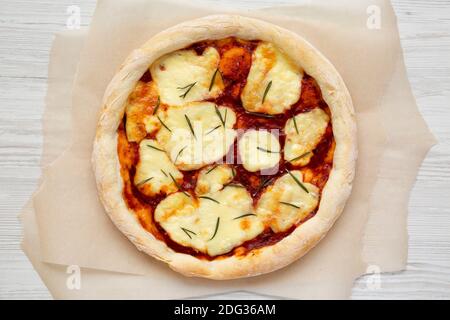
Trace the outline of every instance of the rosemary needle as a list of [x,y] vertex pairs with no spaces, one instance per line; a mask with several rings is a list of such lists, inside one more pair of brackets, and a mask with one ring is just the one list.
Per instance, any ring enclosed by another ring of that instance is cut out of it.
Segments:
[[187,89],[184,93],[179,96],[180,97],[184,99],[191,90],[196,84],[198,82],[193,82],[195,83],[192,83],[184,87],[177,87],[177,89],[182,90]]
[[225,184],[224,188],[227,187],[242,188],[246,189],[245,188],[243,185],[234,183],[230,183],[226,185]]
[[256,194],[262,190],[265,186],[267,186],[272,179],[273,178],[267,177],[265,178],[263,179],[265,180],[262,180],[255,193]]
[[157,115],[156,114],[160,106],[160,96],[158,96],[157,103],[155,108],[153,112],[153,115]]
[[199,198],[209,200],[214,202],[218,204],[220,204],[220,202],[210,197],[206,196],[199,196]]
[[278,151],[272,151],[261,147],[257,147],[258,150],[268,153],[281,153]]
[[156,116],[161,124],[165,128],[170,132],[172,132],[172,131],[161,119],[157,114]]
[[245,113],[250,115],[255,116],[267,118],[273,118],[277,117],[275,115],[267,114],[257,112],[253,112],[247,111]]
[[181,149],[180,150],[177,155],[174,161],[174,163],[176,163],[179,157],[182,153],[187,147],[188,146],[185,146]]
[[303,154],[290,160],[289,161],[289,162],[293,162],[302,158],[306,156],[312,152],[307,152]]
[[165,152],[165,151],[157,147],[147,144],[147,148],[148,147],[161,152]]
[[213,171],[214,170],[219,166],[217,165],[215,165],[204,174],[206,175]]
[[216,104],[215,106],[215,111],[221,122],[223,126],[224,128],[225,126],[225,122],[220,111],[217,106]]
[[217,220],[214,233],[213,235],[209,240],[209,241],[213,239],[214,239],[214,238],[216,235],[219,227],[220,221],[220,217],[218,217]]
[[295,129],[297,134],[299,134],[299,132],[296,119],[294,115],[293,120]]
[[213,88],[217,74],[218,72],[221,76],[221,74],[218,68],[217,68],[214,73],[211,80],[209,88],[208,92],[209,90],[210,92],[212,88]]
[[285,205],[298,209],[300,209],[300,207],[291,203],[281,201],[278,203],[282,203],[281,204]]
[[187,122],[190,130],[195,140],[196,138],[196,136],[191,122],[188,116],[186,114],[184,115]]
[[245,214],[234,218],[232,219],[235,220],[250,216],[256,216],[256,214],[251,213],[247,213],[249,214]]
[[262,100],[262,104],[264,104],[266,97],[272,85],[272,81],[270,81],[267,86],[264,92]]
[[305,192],[309,193],[308,189],[296,178],[298,177],[295,177],[287,168],[286,170],[287,172],[294,180]]
[[208,135],[221,127],[221,125],[219,125],[213,128],[209,131],[205,134]]
[[176,180],[170,172],[169,174],[172,180],[176,186],[182,193],[188,197],[190,197],[190,195],[185,191],[183,191],[181,186]]
[[149,177],[151,178],[148,178],[140,182],[136,185],[138,187],[148,182],[153,179],[153,177]]
[[197,235],[196,233],[188,229],[181,227],[180,227],[189,238],[192,239],[192,238],[190,234]]

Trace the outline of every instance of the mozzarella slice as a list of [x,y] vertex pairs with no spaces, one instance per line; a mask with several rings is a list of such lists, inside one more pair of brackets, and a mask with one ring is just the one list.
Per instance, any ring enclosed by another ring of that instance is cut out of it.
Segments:
[[162,120],[166,127],[161,128],[157,135],[157,139],[169,153],[171,159],[180,170],[196,170],[208,164],[221,160],[231,147],[236,137],[236,132],[232,128],[237,119],[232,109],[224,107],[217,107],[215,104],[207,102],[193,102],[180,107],[170,107],[166,113]]
[[281,114],[299,100],[301,89],[301,81],[303,76],[303,72],[289,60],[289,58],[282,53],[273,45],[266,42],[261,42],[254,52],[252,65],[247,80],[247,82],[241,94],[241,98],[244,108],[249,111],[271,114]]
[[160,193],[167,194],[177,191],[177,187],[172,178],[173,177],[178,183],[183,178],[183,174],[173,165],[168,156],[157,141],[149,139],[143,139],[139,146],[139,162],[136,167],[136,173],[134,179],[134,183],[143,194],[150,196],[155,195]]
[[319,200],[319,190],[315,185],[307,183],[302,183],[303,179],[301,171],[292,171],[291,173],[308,191],[307,193],[292,176],[288,173],[279,178],[273,185],[268,187],[266,191],[262,194],[256,209],[256,214],[263,220],[265,224],[269,225],[274,232],[282,232],[287,230],[295,224],[298,223],[317,207]]
[[321,108],[316,108],[311,111],[305,113],[301,113],[288,120],[285,126],[284,130],[286,134],[286,140],[284,150],[284,158],[295,165],[300,165],[302,166],[308,164],[313,155],[313,151],[319,143],[328,125],[330,118]]
[[259,218],[251,213],[252,207],[252,199],[244,188],[234,188],[230,187],[197,199],[190,198],[181,193],[171,195],[162,201],[155,210],[155,218],[168,233],[173,240],[180,244],[194,248],[211,256],[221,255],[230,251],[244,242],[254,238],[263,231],[264,227]]
[[198,203],[191,197],[189,197],[182,193],[178,192],[170,195],[160,202],[156,208],[154,213],[155,219],[168,234],[172,240],[184,246],[194,248],[201,252],[206,252],[206,244],[203,237],[201,236],[202,226],[200,222],[200,217],[198,213]]
[[153,113],[154,109],[158,103],[158,91],[154,82],[147,83],[139,81],[133,91],[129,96],[128,103],[125,109],[126,115],[126,130],[128,141],[133,142],[140,142],[147,134],[159,129],[160,125]]
[[[223,88],[223,84],[220,76],[216,72],[219,64],[220,56],[215,48],[210,47],[205,49],[202,55],[198,55],[194,50],[180,50],[166,55],[161,58],[152,64],[150,68],[151,74],[159,89],[162,102],[172,106],[178,106],[190,101],[201,101],[216,97],[220,94]],[[210,85],[214,77],[214,83],[210,90]]]
[[277,137],[268,131],[264,130],[249,130],[243,134],[238,143],[238,149],[241,160],[244,167],[247,171],[254,172],[262,170],[274,168],[280,161],[280,145]]
[[216,192],[222,189],[224,185],[228,183],[233,179],[233,175],[232,170],[228,165],[212,165],[204,168],[200,171],[197,180],[196,188],[195,190],[196,194],[201,195]]

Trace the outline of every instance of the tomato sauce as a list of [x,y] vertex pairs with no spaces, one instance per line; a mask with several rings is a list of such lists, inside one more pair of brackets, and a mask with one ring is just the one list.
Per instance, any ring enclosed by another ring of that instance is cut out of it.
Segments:
[[[284,114],[264,117],[246,112],[241,103],[240,98],[241,92],[245,85],[251,63],[252,54],[259,41],[243,41],[232,38],[222,40],[201,42],[188,47],[200,55],[208,47],[216,47],[221,57],[219,67],[220,75],[224,84],[224,90],[220,96],[208,101],[231,108],[236,114],[236,123],[233,129],[273,129],[278,130],[281,150],[283,150],[286,138],[283,129],[288,119],[300,113],[307,112],[315,108],[321,108],[330,115],[330,110],[323,99],[319,86],[313,78],[306,74],[302,78],[300,99]],[[127,140],[125,129],[125,119],[118,129],[118,151],[122,177],[124,182],[123,195],[128,207],[135,212],[144,228],[177,252],[193,255],[199,258],[211,260],[223,258],[232,255],[242,256],[250,253],[257,254],[257,249],[275,244],[294,231],[298,225],[303,223],[315,215],[316,211],[312,212],[298,224],[283,232],[275,233],[269,228],[255,238],[244,243],[227,254],[215,257],[210,256],[190,247],[185,247],[173,241],[164,229],[153,218],[154,210],[166,195],[147,196],[141,193],[133,183],[136,167],[139,161],[139,151],[138,144]],[[233,161],[232,167],[235,173],[233,182],[243,184],[252,196],[255,206],[266,188],[272,184],[288,170],[301,170],[304,174],[304,181],[314,183],[321,191],[328,180],[331,169],[335,144],[333,134],[332,124],[330,122],[308,165],[302,167],[293,165],[282,159],[278,165],[277,171],[267,176],[263,175],[259,172],[250,172],[245,169],[240,162],[237,150],[237,140],[223,161],[229,163],[230,157]],[[181,172],[184,176],[181,186],[183,190],[193,195],[197,180],[199,170]],[[139,81],[145,82],[152,81],[151,74],[147,71]],[[152,134],[149,138],[155,138]]]

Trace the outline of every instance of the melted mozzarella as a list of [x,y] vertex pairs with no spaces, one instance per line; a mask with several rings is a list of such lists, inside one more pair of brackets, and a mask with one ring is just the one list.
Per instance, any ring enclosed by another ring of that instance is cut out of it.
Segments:
[[168,194],[177,191],[177,187],[170,175],[179,182],[183,177],[183,174],[173,165],[168,156],[157,141],[149,139],[143,139],[139,146],[139,162],[136,168],[136,173],[134,179],[134,183],[142,193],[151,196],[160,193]]
[[204,168],[200,171],[198,176],[197,181],[195,192],[199,195],[216,192],[222,189],[224,185],[228,183],[233,179],[233,175],[232,170],[229,166],[225,165],[212,165]]
[[[198,55],[194,50],[181,50],[165,55],[150,66],[151,74],[159,89],[162,102],[172,106],[178,106],[190,101],[200,101],[216,97],[220,94],[223,88],[223,84],[220,75],[214,75],[218,67],[220,58],[219,54],[215,48],[210,47],[205,49],[202,55]],[[214,84],[210,91],[210,86],[214,76]]]
[[264,130],[250,130],[245,132],[238,143],[238,147],[240,158],[244,167],[247,171],[254,172],[262,170],[274,168],[278,163],[280,159],[280,145],[278,139],[271,132]]
[[140,142],[147,134],[157,130],[161,126],[157,119],[153,114],[153,110],[158,102],[158,91],[154,82],[147,83],[139,81],[130,96],[125,110],[126,114],[126,131],[127,137],[130,142]]
[[[280,178],[262,194],[257,206],[256,211],[257,215],[263,220],[266,225],[269,225],[274,232],[282,232],[287,230],[292,226],[300,221],[316,208],[319,202],[319,189],[314,185],[307,183],[303,183],[303,186],[309,191],[307,192],[301,188],[291,175],[287,173]],[[291,173],[301,182],[303,181],[301,171],[292,171]]]
[[161,202],[155,210],[155,218],[168,233],[172,240],[183,245],[192,247],[211,256],[227,253],[244,242],[254,238],[263,231],[264,227],[257,215],[242,216],[252,211],[252,199],[244,188],[227,187],[220,191],[208,194],[207,198],[200,197],[197,201],[180,193],[171,195]]
[[198,213],[198,205],[192,197],[188,197],[183,193],[179,192],[170,195],[159,203],[155,211],[155,219],[164,229],[169,235],[171,239],[181,245],[194,248],[204,253],[206,249],[206,244],[201,234],[202,226],[200,222],[200,217]]
[[[180,107],[170,107],[167,111],[162,120],[167,127],[161,128],[157,135],[157,139],[169,153],[171,159],[180,170],[196,170],[206,165],[220,160],[228,151],[232,145],[236,137],[236,132],[232,129],[236,119],[235,113],[231,109],[224,107],[216,107],[215,104],[207,102],[193,102]],[[225,124],[225,128],[222,122],[222,120]]]
[[296,165],[304,165],[308,164],[313,155],[313,151],[317,146],[326,130],[330,119],[328,115],[321,108],[316,108],[311,111],[299,114],[295,116],[295,123],[293,118],[289,119],[286,124],[284,130],[286,134],[286,140],[284,150],[284,158]]
[[[244,107],[247,111],[274,114],[279,114],[289,109],[292,105],[298,101],[300,97],[301,83],[303,72],[290,61],[289,58],[282,53],[270,43],[262,42],[256,49],[253,55],[253,60],[246,84],[241,95],[241,99]],[[263,96],[267,90],[266,97]]]

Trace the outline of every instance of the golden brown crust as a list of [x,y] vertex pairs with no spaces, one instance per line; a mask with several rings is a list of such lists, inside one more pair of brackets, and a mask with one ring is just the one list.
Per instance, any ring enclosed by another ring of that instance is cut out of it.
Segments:
[[[185,275],[221,280],[253,276],[270,272],[281,268],[291,263],[305,254],[323,238],[341,213],[351,191],[357,154],[356,145],[356,128],[354,112],[350,96],[341,77],[330,62],[300,36],[276,26],[259,20],[233,15],[215,15],[183,23],[173,27],[155,36],[128,57],[107,88],[104,98],[93,149],[92,159],[100,199],[113,222],[140,250],[169,264],[172,269]],[[231,36],[249,40],[256,39],[271,42],[283,51],[297,65],[316,80],[331,111],[334,137],[336,142],[332,169],[328,182],[324,188],[319,208],[315,216],[299,226],[290,235],[273,245],[254,250],[245,256],[232,256],[210,261],[200,259],[190,255],[175,252],[144,229],[134,215],[127,207],[122,195],[123,184],[120,173],[120,166],[117,154],[117,130],[123,117],[126,101],[137,82],[151,63],[164,54],[183,48],[200,41],[221,39]]]

